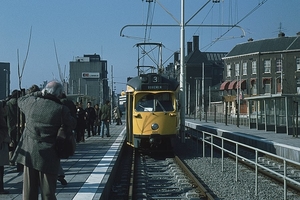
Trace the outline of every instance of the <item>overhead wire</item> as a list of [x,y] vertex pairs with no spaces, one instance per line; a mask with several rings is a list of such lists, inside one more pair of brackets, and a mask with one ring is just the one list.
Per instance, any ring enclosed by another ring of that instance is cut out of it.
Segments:
[[240,23],[254,12],[259,8],[265,3],[269,0],[262,0],[261,2],[256,5],[253,9],[242,18],[238,21],[230,28],[222,34],[215,40],[205,47],[206,48],[205,51],[215,44],[218,41],[231,30],[235,27]]

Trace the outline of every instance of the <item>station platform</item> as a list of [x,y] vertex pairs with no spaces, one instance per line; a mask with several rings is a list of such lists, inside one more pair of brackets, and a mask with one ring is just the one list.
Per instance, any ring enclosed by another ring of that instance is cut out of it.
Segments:
[[187,127],[208,132],[213,133],[220,136],[245,144],[261,149],[266,151],[283,157],[300,163],[300,137],[294,137],[285,133],[277,133],[270,131],[251,129],[249,127],[232,125],[223,123],[215,123],[211,121],[204,122],[204,120],[200,121],[199,119],[193,119],[185,118],[185,124]]
[[[67,159],[62,159],[61,164],[65,173],[65,178],[68,184],[64,186],[59,182],[57,182],[57,194],[56,196],[58,200],[69,200],[73,199],[82,200],[94,200],[105,199],[106,192],[105,188],[108,184],[109,178],[123,145],[126,135],[124,122],[123,125],[116,125],[114,124],[110,125],[110,131],[111,137],[104,136],[104,138],[98,135],[86,138],[85,142],[77,143],[75,155]],[[17,172],[17,166],[5,166],[4,181],[4,188],[10,192],[10,194],[4,195],[0,195],[0,200],[22,200],[22,190],[23,172]]]

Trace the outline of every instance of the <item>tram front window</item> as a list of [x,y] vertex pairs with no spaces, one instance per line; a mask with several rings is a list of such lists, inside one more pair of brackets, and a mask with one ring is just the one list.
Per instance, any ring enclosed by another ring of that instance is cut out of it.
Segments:
[[148,94],[143,96],[140,99],[136,104],[136,110],[142,112],[160,112],[173,111],[174,109],[172,102],[171,94],[167,93],[162,93],[160,94]]

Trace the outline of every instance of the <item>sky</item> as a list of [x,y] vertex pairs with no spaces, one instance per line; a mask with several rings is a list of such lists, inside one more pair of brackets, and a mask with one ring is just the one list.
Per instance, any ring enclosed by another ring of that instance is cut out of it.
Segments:
[[[69,62],[73,61],[75,57],[87,54],[99,54],[102,60],[107,60],[109,83],[113,76],[114,90],[118,93],[126,89],[126,78],[137,75],[138,48],[134,45],[143,42],[163,43],[163,62],[164,67],[173,62],[173,53],[180,50],[180,36],[181,0],[155,0],[151,4],[145,0],[53,0],[49,1],[39,0],[7,0],[1,2],[0,13],[0,62],[9,62],[11,69],[11,90],[19,88],[19,72],[21,76],[21,88],[28,88],[33,84],[41,85],[43,81],[60,80],[58,65],[61,69],[63,77],[67,80],[69,72]],[[191,42],[194,35],[200,36],[200,50],[204,52],[229,52],[235,45],[246,42],[250,38],[257,40],[277,37],[280,30],[287,36],[294,36],[300,31],[299,14],[300,0],[222,0],[218,3],[207,2],[207,0],[185,0],[184,13],[186,23],[185,32],[185,49],[187,42]],[[213,27],[209,25],[237,25],[242,28]],[[145,59],[142,64],[147,65],[154,65]],[[161,27],[145,26],[150,24],[157,25],[165,25]],[[191,25],[203,25],[207,26],[193,26]]]

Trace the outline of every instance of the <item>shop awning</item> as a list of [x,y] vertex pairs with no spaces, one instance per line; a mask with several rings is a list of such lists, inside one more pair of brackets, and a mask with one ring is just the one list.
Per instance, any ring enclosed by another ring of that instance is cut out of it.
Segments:
[[228,90],[231,90],[236,89],[237,80],[232,80],[234,81],[231,81],[228,87]]
[[230,81],[225,81],[221,84],[220,89],[221,90],[228,90],[228,87],[230,83]]
[[239,80],[236,85],[236,88],[246,89],[246,80],[244,79],[240,80]]

